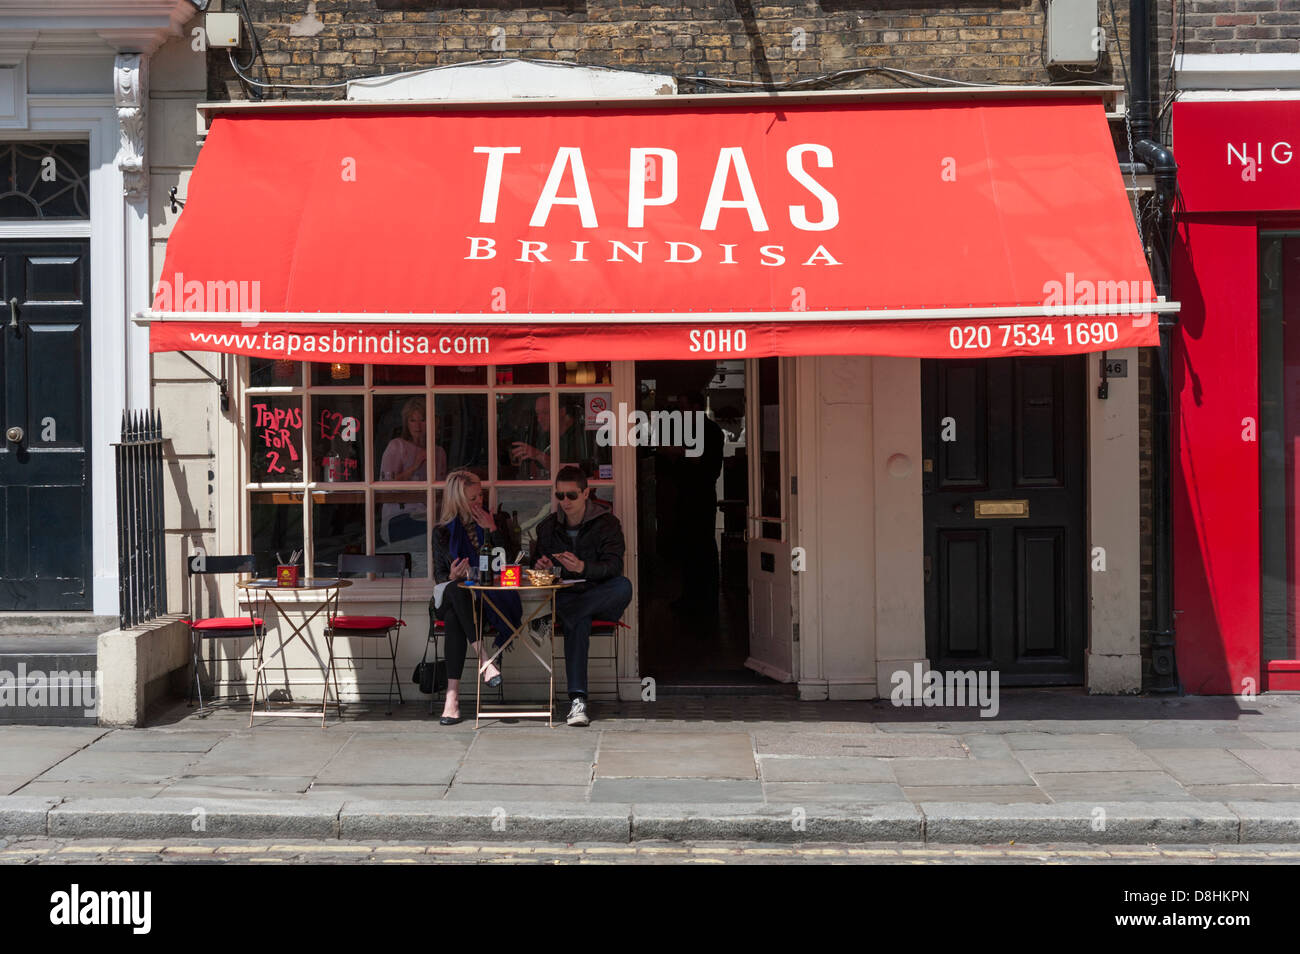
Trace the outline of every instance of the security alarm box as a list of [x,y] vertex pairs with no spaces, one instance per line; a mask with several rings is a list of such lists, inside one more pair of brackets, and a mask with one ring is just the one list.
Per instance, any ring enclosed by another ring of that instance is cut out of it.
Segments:
[[240,38],[240,15],[236,13],[208,13],[205,17],[205,30],[207,37],[208,48],[233,48],[239,46]]
[[1098,0],[1047,0],[1047,65],[1094,65],[1106,47],[1105,32],[1099,27],[1098,12]]

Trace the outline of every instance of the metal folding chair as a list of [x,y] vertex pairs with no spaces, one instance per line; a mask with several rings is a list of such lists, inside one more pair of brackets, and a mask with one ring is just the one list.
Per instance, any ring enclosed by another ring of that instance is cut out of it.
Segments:
[[387,714],[392,715],[391,696],[396,686],[400,705],[403,701],[396,660],[401,628],[407,625],[402,618],[404,607],[404,583],[413,570],[411,553],[373,555],[341,554],[338,561],[339,577],[374,574],[381,577],[387,574],[395,574],[400,578],[398,616],[358,615],[345,615],[340,613],[327,623],[326,635],[329,640],[339,637],[354,638],[387,638],[389,651],[389,656],[350,656],[357,660],[390,661],[391,673],[387,696]]
[[237,573],[253,573],[255,561],[253,555],[223,556],[210,556],[199,552],[186,559],[187,574],[191,582],[192,614],[185,621],[190,629],[192,662],[194,669],[194,685],[187,700],[187,705],[192,705],[197,691],[199,708],[197,714],[205,714],[200,674],[202,655],[203,640],[238,638],[259,638],[264,630],[264,620],[254,616],[197,618],[200,603],[197,577]]

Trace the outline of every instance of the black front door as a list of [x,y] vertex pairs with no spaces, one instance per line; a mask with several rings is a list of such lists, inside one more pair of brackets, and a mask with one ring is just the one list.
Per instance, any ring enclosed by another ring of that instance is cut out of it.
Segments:
[[922,398],[927,652],[934,670],[997,670],[1002,685],[1082,684],[1086,626],[1085,487],[1086,434],[1084,396],[1085,356],[924,361]]
[[0,462],[0,611],[90,610],[91,514],[89,474],[89,247],[86,241],[0,241],[0,248]]

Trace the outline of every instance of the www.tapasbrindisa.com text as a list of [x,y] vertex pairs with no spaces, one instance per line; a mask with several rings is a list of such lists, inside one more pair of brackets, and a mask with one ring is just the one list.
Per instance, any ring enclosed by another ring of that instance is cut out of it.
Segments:
[[486,354],[491,351],[487,336],[413,335],[392,331],[382,334],[343,334],[339,333],[305,334],[272,332],[252,333],[196,332],[190,332],[190,340],[196,344],[252,350],[289,356],[308,354],[341,355],[396,354],[412,355],[429,354]]

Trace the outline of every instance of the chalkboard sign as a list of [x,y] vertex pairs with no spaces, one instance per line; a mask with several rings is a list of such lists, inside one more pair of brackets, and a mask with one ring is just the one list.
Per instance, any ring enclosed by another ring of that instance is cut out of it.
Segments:
[[249,397],[248,419],[251,434],[250,445],[250,481],[259,483],[282,482],[300,482],[303,477],[303,419],[301,398],[293,396],[268,396]]

